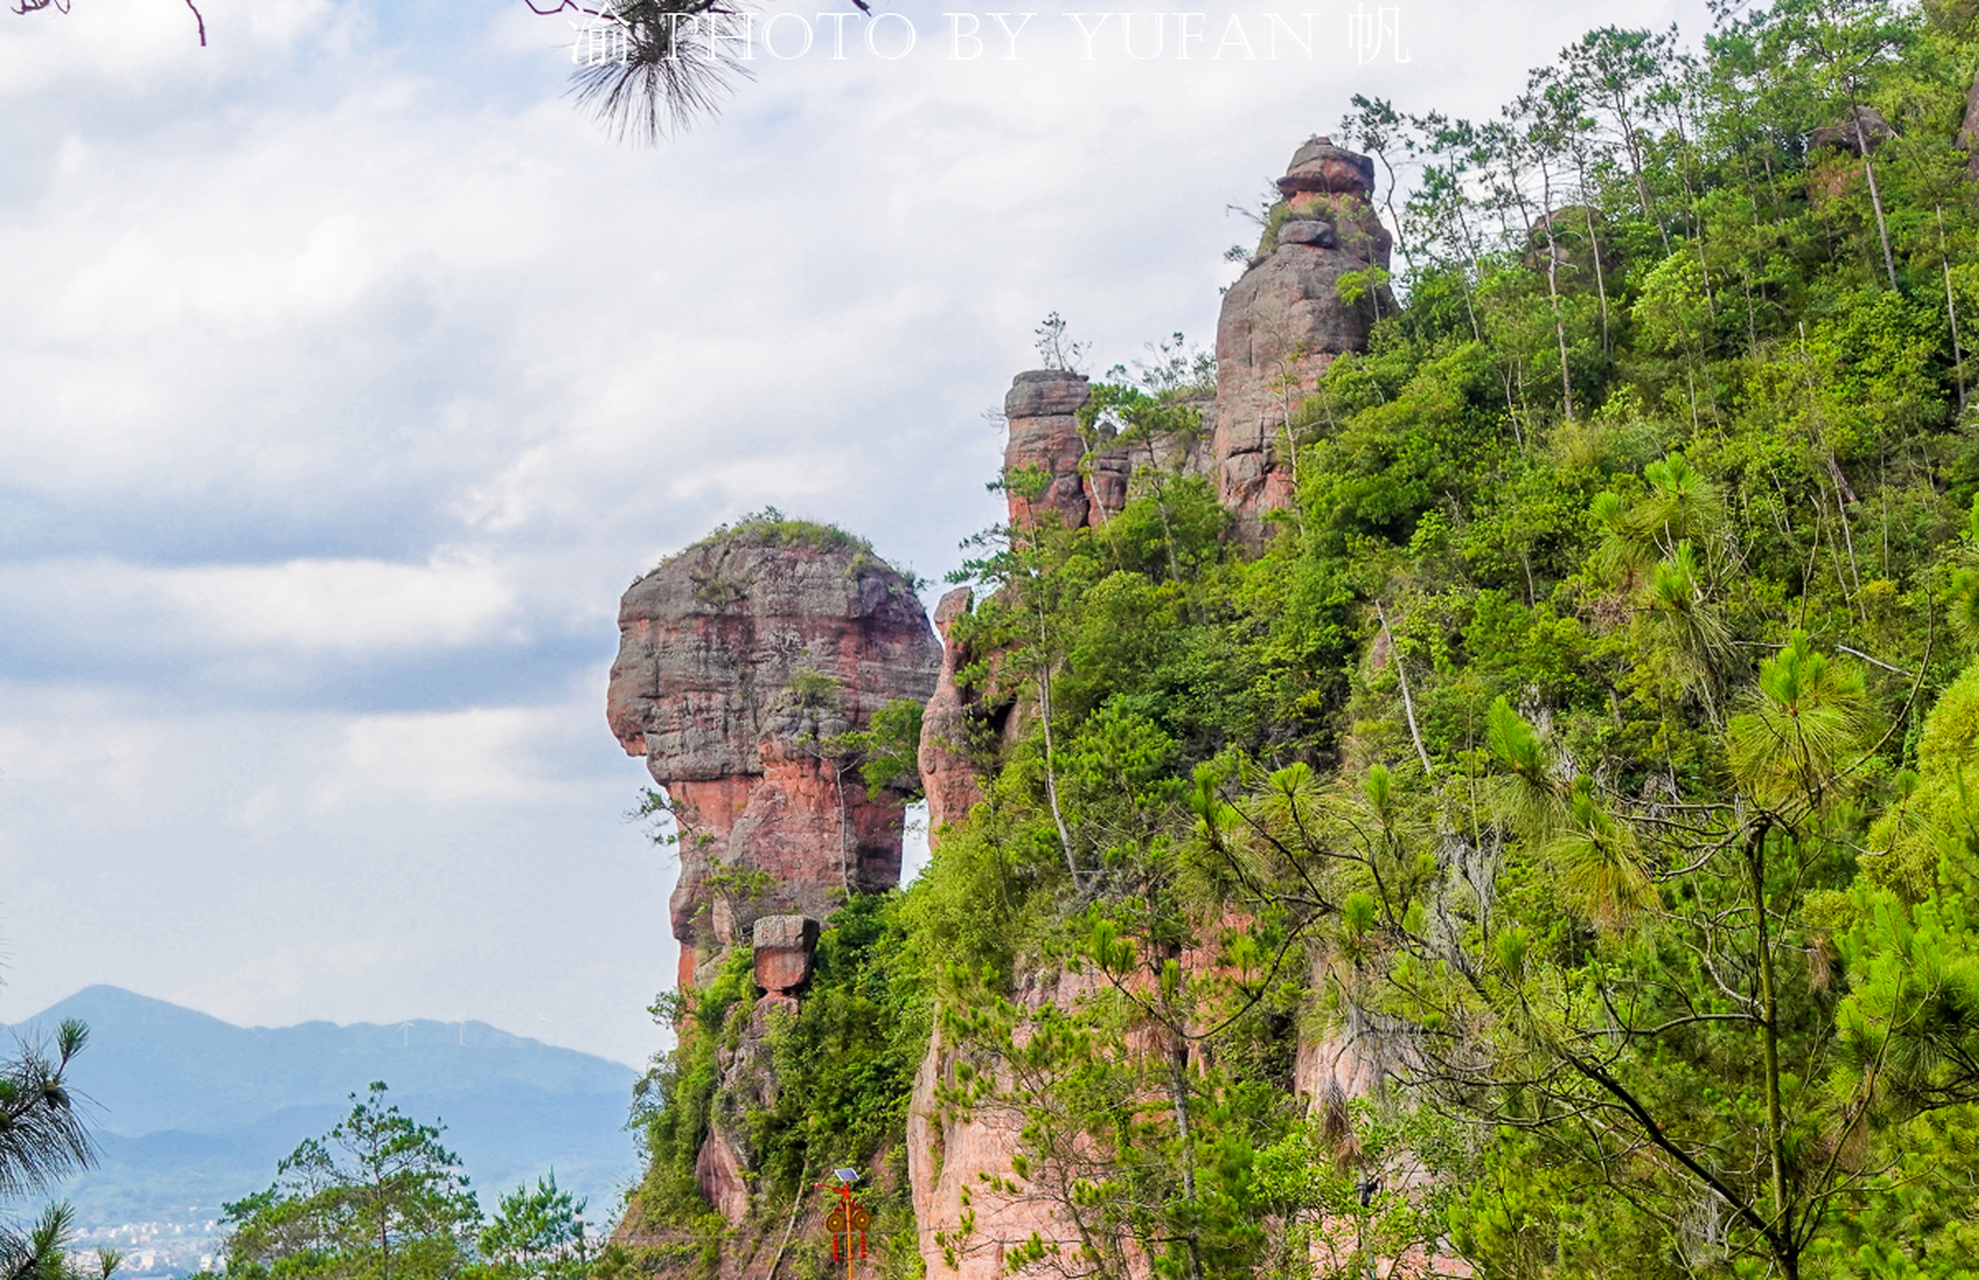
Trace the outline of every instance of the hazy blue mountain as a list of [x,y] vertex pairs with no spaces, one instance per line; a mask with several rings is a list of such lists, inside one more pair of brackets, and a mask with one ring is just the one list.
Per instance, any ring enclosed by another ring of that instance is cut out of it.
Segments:
[[590,1198],[591,1220],[602,1223],[616,1206],[616,1190],[636,1171],[633,1138],[623,1130],[636,1071],[618,1063],[507,1033],[479,1022],[336,1025],[318,1021],[285,1028],[243,1028],[155,999],[101,984],[92,986],[9,1029],[20,1039],[44,1038],[63,1018],[78,1017],[91,1026],[91,1041],[72,1069],[73,1083],[90,1100],[92,1124],[102,1149],[101,1165],[66,1191],[88,1226],[146,1221],[191,1222],[272,1181],[276,1162],[306,1137],[321,1135],[349,1110],[348,1095],[383,1079],[400,1110],[419,1121],[445,1123],[444,1144],[460,1155],[487,1209],[497,1195],[554,1167],[560,1184]]
[[96,984],[11,1029],[24,1037],[71,1017],[83,1019],[93,1030],[89,1049],[77,1063],[75,1079],[100,1107],[95,1124],[104,1131],[133,1137],[169,1128],[205,1133],[289,1107],[337,1101],[377,1080],[387,1080],[395,1095],[448,1099],[484,1095],[508,1085],[528,1086],[554,1094],[616,1093],[625,1096],[637,1074],[622,1064],[507,1033],[480,1022],[440,1023],[425,1020],[389,1025],[312,1022],[281,1028],[241,1028],[200,1013],[111,986]]

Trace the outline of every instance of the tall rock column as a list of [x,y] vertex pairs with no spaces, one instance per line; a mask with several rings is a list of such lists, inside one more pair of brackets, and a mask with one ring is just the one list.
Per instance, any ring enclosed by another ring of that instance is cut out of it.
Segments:
[[621,600],[619,653],[611,672],[607,720],[627,754],[644,755],[653,779],[666,789],[680,821],[680,877],[671,902],[671,929],[682,945],[681,987],[693,985],[695,965],[750,939],[753,922],[764,916],[828,917],[851,893],[887,889],[899,882],[903,806],[897,794],[872,800],[842,746],[843,735],[866,729],[874,712],[899,698],[925,702],[932,692],[942,652],[911,584],[856,539],[819,526],[766,522],[725,531],[682,552],[634,583]]
[[1337,354],[1365,350],[1374,313],[1365,298],[1357,305],[1341,300],[1340,277],[1389,263],[1391,238],[1372,211],[1373,161],[1315,136],[1296,151],[1288,171],[1277,184],[1286,202],[1286,217],[1244,275],[1225,294],[1217,334],[1218,387],[1213,445],[1220,501],[1233,513],[1238,536],[1254,548],[1262,543],[1264,514],[1290,505],[1296,493],[1285,438],[1288,421]]

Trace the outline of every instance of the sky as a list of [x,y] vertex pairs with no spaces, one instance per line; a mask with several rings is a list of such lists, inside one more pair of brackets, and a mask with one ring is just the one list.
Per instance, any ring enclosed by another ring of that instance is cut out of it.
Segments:
[[182,0],[73,0],[71,12],[0,13],[0,975],[0,1023],[18,1022],[90,982],[109,982],[245,1024],[471,1019],[638,1065],[667,1042],[645,1010],[676,968],[665,909],[675,866],[625,816],[647,779],[603,721],[618,596],[632,578],[718,523],[765,507],[842,525],[936,584],[961,561],[958,542],[997,519],[998,405],[1046,313],[1061,313],[1099,371],[1176,332],[1212,346],[1227,246],[1256,239],[1245,218],[1306,136],[1330,131],[1359,91],[1411,110],[1487,116],[1564,44],[1596,24],[1703,29],[1703,4],[1680,0],[1340,3],[1336,0],[1007,13],[911,0],[875,0],[875,20],[828,18],[847,4],[784,0],[757,12],[751,71],[716,118],[652,150],[618,144],[569,103],[573,16],[537,17],[522,0],[201,0],[209,46]]

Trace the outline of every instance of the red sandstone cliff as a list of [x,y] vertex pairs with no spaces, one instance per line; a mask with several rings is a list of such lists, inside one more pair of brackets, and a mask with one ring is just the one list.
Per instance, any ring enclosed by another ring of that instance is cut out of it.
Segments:
[[[1004,403],[1009,428],[1003,475],[1010,484],[1009,522],[1015,536],[1041,519],[1054,518],[1070,529],[1100,525],[1125,505],[1137,466],[1186,474],[1212,473],[1240,540],[1255,548],[1263,541],[1265,515],[1290,505],[1294,496],[1286,426],[1336,356],[1364,350],[1385,288],[1373,281],[1351,303],[1341,296],[1341,278],[1388,265],[1393,240],[1372,209],[1372,160],[1315,136],[1299,147],[1278,186],[1284,198],[1283,217],[1244,274],[1225,294],[1217,332],[1218,383],[1208,441],[1174,440],[1144,444],[1145,458],[1116,445],[1099,429],[1082,439],[1076,416],[1088,399],[1088,379],[1065,369],[1018,373]],[[1034,474],[1043,487],[1035,493],[1023,481]]]
[[[1254,548],[1264,541],[1264,516],[1295,500],[1285,426],[1336,356],[1366,349],[1378,285],[1358,304],[1341,298],[1340,278],[1389,263],[1390,235],[1371,211],[1372,161],[1315,137],[1299,148],[1280,186],[1287,216],[1243,277],[1226,293],[1217,333],[1218,386],[1210,436],[1148,443],[1143,457],[1128,453],[1097,428],[1081,433],[1077,415],[1089,398],[1088,379],[1063,369],[1018,373],[1004,403],[1009,431],[1004,460],[1012,538],[1051,520],[1073,530],[1100,526],[1125,506],[1137,467],[1213,476],[1238,538]],[[954,1068],[953,1055],[935,1038],[921,1066],[908,1116],[909,1173],[923,1260],[931,1278],[993,1280],[1005,1273],[1005,1254],[1032,1237],[1068,1243],[1071,1231],[1051,1199],[997,1189],[989,1180],[1006,1178],[1021,1144],[1014,1119],[993,1110],[961,1118],[938,1104],[938,1087]],[[929,800],[931,829],[964,818],[982,790],[964,746],[988,719],[982,693],[961,689],[956,672],[973,657],[951,639],[955,621],[970,610],[971,598],[960,590],[943,599],[936,618],[949,649],[924,721],[920,765]],[[1375,1074],[1366,1043],[1349,1031],[1300,1044],[1295,1085],[1306,1101],[1365,1093]],[[1090,986],[1075,977],[1013,993],[1025,1007],[1070,1006]],[[1437,1274],[1468,1274],[1438,1262]]]
[[[722,1049],[714,1113],[695,1168],[702,1190],[731,1224],[744,1223],[751,1211],[749,1112],[772,1104],[779,1085],[765,1046],[776,1019],[795,1015],[820,925],[853,893],[885,890],[899,882],[903,797],[870,798],[844,737],[867,729],[874,713],[897,699],[928,700],[942,654],[911,584],[857,540],[817,526],[762,522],[719,533],[673,557],[633,584],[620,604],[620,651],[612,668],[607,707],[609,725],[628,754],[644,755],[653,779],[667,790],[678,821],[680,877],[671,902],[671,926],[682,947],[679,989],[696,986],[697,965],[718,965],[731,946],[753,944],[759,997],[736,1044]],[[647,1228],[630,1218],[618,1230],[622,1239],[642,1240]],[[747,1274],[754,1255],[734,1261],[733,1274]]]
[[972,754],[973,738],[979,730],[979,700],[961,688],[960,672],[972,657],[955,633],[955,623],[971,611],[973,596],[967,587],[957,587],[944,595],[935,609],[934,622],[943,642],[943,655],[934,693],[925,707],[918,757],[918,767],[927,800],[930,843],[937,843],[943,827],[965,820],[973,806],[982,799],[982,786]]
[[759,916],[797,914],[823,920],[852,892],[883,890],[898,882],[902,820],[898,796],[872,801],[843,758],[834,758],[835,739],[866,728],[874,712],[897,699],[927,700],[941,653],[919,599],[903,577],[849,537],[790,535],[786,526],[744,526],[697,544],[645,575],[624,594],[620,614],[621,643],[608,694],[608,723],[628,754],[644,755],[653,779],[668,791],[680,820],[680,879],[672,898],[672,928],[682,945],[682,984],[690,986],[694,961],[746,940]]

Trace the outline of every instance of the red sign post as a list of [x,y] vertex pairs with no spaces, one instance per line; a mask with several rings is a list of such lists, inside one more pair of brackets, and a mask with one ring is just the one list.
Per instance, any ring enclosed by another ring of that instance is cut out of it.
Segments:
[[832,1238],[832,1257],[834,1261],[845,1261],[847,1280],[853,1278],[854,1236],[857,1237],[857,1258],[866,1259],[866,1231],[870,1223],[869,1211],[853,1202],[851,1181],[842,1179],[833,1183],[819,1183],[815,1186],[837,1190],[841,1202],[828,1213],[826,1224]]

